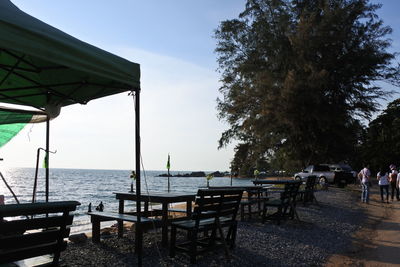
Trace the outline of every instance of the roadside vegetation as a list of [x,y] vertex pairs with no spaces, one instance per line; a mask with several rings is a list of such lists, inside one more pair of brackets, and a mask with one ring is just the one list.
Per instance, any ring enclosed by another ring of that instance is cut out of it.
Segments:
[[[231,171],[240,175],[252,175],[255,169],[262,171],[273,170],[298,171],[309,164],[346,162],[356,169],[361,168],[362,162],[370,162],[372,168],[377,168],[380,164],[397,161],[400,157],[400,150],[392,146],[399,143],[400,134],[393,130],[399,128],[399,100],[393,101],[376,119],[371,120],[383,108],[378,105],[380,100],[388,101],[394,92],[386,90],[385,83],[398,87],[400,74],[395,53],[390,52],[391,42],[389,38],[392,29],[384,24],[375,11],[381,7],[366,0],[317,0],[313,1],[291,0],[248,0],[244,10],[236,19],[223,21],[215,31],[216,48],[222,85],[220,89],[222,97],[216,101],[220,119],[230,125],[219,140],[219,148],[235,141],[235,154],[231,164]],[[379,151],[384,151],[384,158]]]

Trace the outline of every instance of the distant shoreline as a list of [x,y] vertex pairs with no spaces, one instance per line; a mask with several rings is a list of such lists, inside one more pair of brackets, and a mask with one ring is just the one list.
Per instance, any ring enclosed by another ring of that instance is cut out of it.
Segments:
[[204,178],[209,175],[210,175],[214,178],[215,177],[230,177],[230,173],[228,172],[223,172],[217,171],[210,173],[207,174],[203,171],[194,171],[196,172],[185,173],[181,174],[181,173],[176,174],[166,173],[159,174],[158,177],[197,177]]

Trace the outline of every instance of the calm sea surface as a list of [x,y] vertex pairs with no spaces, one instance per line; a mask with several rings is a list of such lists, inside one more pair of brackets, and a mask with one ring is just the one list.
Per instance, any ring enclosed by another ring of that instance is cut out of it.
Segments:
[[[129,170],[96,170],[74,169],[50,169],[50,192],[49,201],[74,200],[79,201],[81,205],[75,213],[74,222],[72,229],[73,233],[85,231],[91,230],[90,217],[86,214],[90,202],[94,208],[102,201],[105,207],[105,211],[118,211],[118,203],[113,192],[120,192],[129,191],[131,182]],[[21,203],[28,203],[32,201],[32,195],[35,173],[35,169],[31,168],[10,168],[1,170],[6,180],[17,196]],[[206,179],[195,177],[170,177],[171,191],[180,192],[197,192],[198,188],[206,186]],[[151,191],[167,191],[167,177],[156,177],[162,173],[166,173],[166,171],[147,171],[142,174],[142,192]],[[38,177],[38,184],[36,198],[37,202],[45,202],[45,169],[40,169]],[[2,181],[0,181],[0,195],[4,195],[6,204],[16,203],[12,195]],[[210,181],[210,186],[228,186],[231,182],[231,178],[215,178]],[[232,182],[234,186],[251,185],[251,179],[236,179],[234,178]],[[134,202],[127,202],[127,207],[134,207]],[[189,173],[187,172],[177,172],[170,172],[173,174],[182,173]]]

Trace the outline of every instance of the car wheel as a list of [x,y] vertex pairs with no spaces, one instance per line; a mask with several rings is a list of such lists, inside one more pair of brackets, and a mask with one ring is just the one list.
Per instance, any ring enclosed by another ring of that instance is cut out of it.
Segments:
[[319,182],[320,186],[326,186],[327,185],[327,181],[326,177],[323,177],[323,176],[319,178]]
[[300,176],[296,176],[295,179],[297,181],[301,181],[301,177]]

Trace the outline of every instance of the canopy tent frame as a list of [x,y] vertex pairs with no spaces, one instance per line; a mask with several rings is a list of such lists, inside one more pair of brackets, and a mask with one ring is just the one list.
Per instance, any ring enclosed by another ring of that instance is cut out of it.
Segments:
[[[135,250],[137,254],[138,258],[138,266],[142,266],[143,234],[141,224],[141,168],[141,159],[140,124],[140,89],[130,91],[134,92],[135,110],[134,108],[135,116],[135,158],[136,180],[136,191],[137,197],[136,204],[137,220],[135,234]],[[45,175],[45,202],[49,202],[49,179],[50,153],[55,153],[50,150],[50,118],[51,117],[47,116],[46,123],[46,138],[45,161],[46,168]],[[20,110],[6,109],[12,112],[21,113],[33,114],[38,115],[43,115],[43,113],[39,111]],[[17,197],[16,200],[19,204]],[[14,195],[13,191],[10,189],[13,194]],[[35,199],[33,195],[33,200]]]
[[86,104],[91,100],[124,92],[133,92],[135,96],[135,156],[137,204],[138,219],[136,237],[138,264],[142,265],[141,207],[140,203],[141,175],[140,165],[141,161],[140,130],[140,65],[121,58],[77,39],[27,14],[20,10],[8,0],[1,0],[0,5],[0,102],[33,107],[41,111],[47,112],[46,129],[46,190],[46,201],[48,201],[49,185],[50,117],[48,106],[62,107],[73,104]]
[[[101,94],[101,89],[107,88],[110,89],[117,89],[126,91],[130,91],[132,87],[113,86],[84,81],[80,81],[65,83],[41,84],[35,81],[23,74],[16,71],[17,70],[24,72],[30,72],[39,73],[44,70],[67,69],[69,68],[62,65],[56,66],[39,67],[23,59],[23,57],[17,55],[8,50],[0,48],[0,52],[4,52],[13,57],[18,61],[13,65],[0,64],[0,69],[7,71],[7,75],[0,81],[0,87],[6,82],[8,77],[13,74],[29,82],[35,83],[37,85],[20,87],[5,87],[1,88],[0,98],[0,102],[7,100],[13,100],[22,105],[32,105],[20,100],[19,98],[24,98],[46,94],[55,95],[61,98],[61,100],[52,104],[58,105],[66,99],[70,100],[75,103],[83,104],[87,104],[88,101],[81,101],[71,96],[84,86],[100,87],[99,93]],[[27,94],[20,94],[18,98],[13,97],[3,94],[3,92],[13,91],[11,92],[31,90],[32,89],[39,89],[43,93]],[[76,86],[69,95],[63,94],[53,88],[54,87],[63,87],[66,86]],[[21,61],[31,66],[34,70],[18,67],[18,66]],[[43,111],[44,109],[38,106],[33,107]]]

